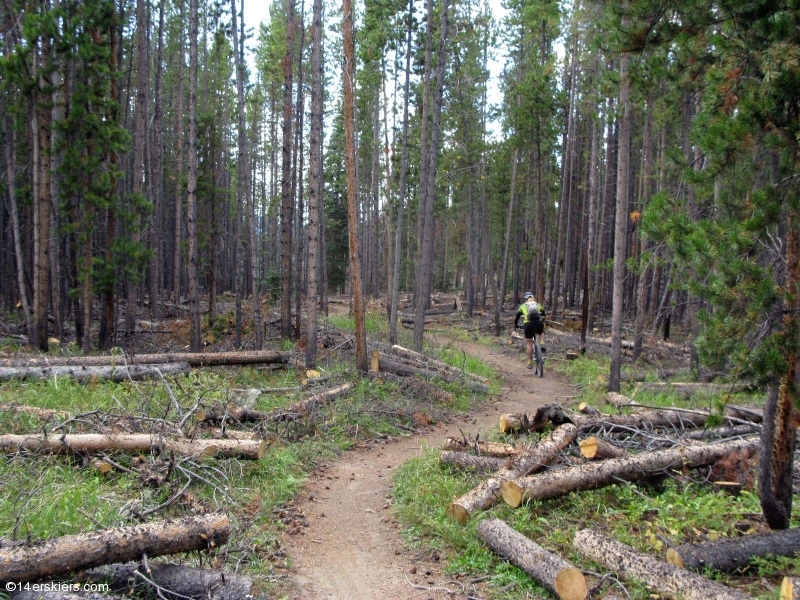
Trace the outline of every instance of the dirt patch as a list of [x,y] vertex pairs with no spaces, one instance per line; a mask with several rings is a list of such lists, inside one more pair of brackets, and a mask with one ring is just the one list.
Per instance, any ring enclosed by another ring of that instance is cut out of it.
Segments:
[[522,354],[489,349],[476,343],[458,342],[458,346],[466,352],[479,357],[500,372],[506,382],[502,393],[457,422],[439,424],[422,435],[384,440],[346,453],[334,462],[325,465],[312,475],[296,507],[306,515],[309,526],[283,538],[284,548],[291,561],[292,598],[298,600],[413,600],[426,598],[453,598],[451,591],[470,592],[463,582],[448,581],[435,557],[416,555],[405,548],[391,511],[392,479],[395,469],[406,460],[419,455],[428,447],[440,447],[446,437],[460,436],[459,429],[472,433],[496,429],[500,413],[529,411],[548,402],[561,401],[575,393],[571,387],[549,374],[543,379],[534,376],[525,366]]

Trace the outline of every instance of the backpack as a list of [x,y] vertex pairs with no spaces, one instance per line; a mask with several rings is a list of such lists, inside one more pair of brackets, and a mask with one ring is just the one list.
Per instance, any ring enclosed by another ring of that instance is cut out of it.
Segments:
[[541,321],[541,315],[539,311],[539,306],[535,303],[526,303],[526,316],[525,323],[535,323]]

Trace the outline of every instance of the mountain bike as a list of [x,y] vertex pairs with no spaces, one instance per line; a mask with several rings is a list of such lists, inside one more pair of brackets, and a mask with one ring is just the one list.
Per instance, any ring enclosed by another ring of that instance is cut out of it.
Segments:
[[538,334],[534,334],[533,341],[533,353],[534,357],[535,373],[539,375],[540,378],[543,378],[544,374],[544,363],[545,361],[540,343]]

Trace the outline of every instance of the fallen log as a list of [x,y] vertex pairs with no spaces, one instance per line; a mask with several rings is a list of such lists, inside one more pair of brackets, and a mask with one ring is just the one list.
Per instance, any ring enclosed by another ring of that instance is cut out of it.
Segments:
[[603,431],[607,433],[615,433],[627,431],[634,429],[680,429],[701,427],[705,425],[711,415],[702,411],[678,410],[659,410],[633,414],[617,415],[585,416],[579,419],[577,423],[580,433],[590,433]]
[[111,563],[138,560],[144,554],[150,557],[200,550],[209,550],[227,543],[230,532],[230,522],[225,514],[210,514],[174,520],[158,521],[146,524],[66,536],[28,545],[0,549],[0,581],[27,582]]
[[559,404],[554,403],[539,407],[533,414],[521,413],[502,414],[500,417],[500,430],[504,433],[513,433],[522,432],[526,433],[539,431],[548,423],[558,426],[567,423],[573,423],[573,421]]
[[577,434],[577,428],[571,424],[565,424],[557,428],[530,450],[524,452],[512,460],[511,464],[499,470],[471,491],[455,500],[447,507],[447,514],[450,519],[465,526],[470,516],[476,512],[489,509],[499,500],[500,494],[504,481],[517,478],[542,469],[556,459],[561,451],[573,442]]
[[216,366],[227,366],[251,364],[282,363],[289,363],[295,361],[297,356],[295,352],[273,351],[241,351],[239,352],[180,353],[165,353],[122,355],[111,355],[76,357],[39,357],[4,359],[0,360],[0,365],[7,367],[83,366],[90,366],[148,364],[160,364],[180,362],[188,363],[191,367]]
[[13,403],[9,404],[4,403],[0,403],[0,411],[7,412],[14,412],[31,415],[43,420],[67,417],[69,413],[65,411],[32,406]]
[[800,550],[800,528],[722,539],[712,542],[693,544],[683,544],[667,550],[666,559],[670,564],[694,571],[699,571],[709,568],[724,572],[731,572],[745,567],[755,558],[760,558],[769,555],[794,557]]
[[153,452],[160,453],[171,451],[180,455],[205,457],[218,456],[228,458],[259,460],[264,456],[266,449],[266,441],[249,441],[234,439],[175,439],[158,435],[142,434],[113,434],[72,434],[50,435],[34,434],[30,435],[8,434],[0,435],[0,450],[4,453],[16,453],[24,451],[57,454],[73,452],[97,452],[120,451],[130,453]]
[[469,389],[476,392],[488,394],[489,389],[487,384],[465,379],[444,373],[438,371],[434,372],[410,366],[381,356],[377,357],[373,356],[371,369],[375,372],[379,371],[392,373],[403,377],[420,376],[424,381],[438,376],[446,381],[457,381],[461,383]]
[[780,600],[800,600],[800,578],[788,577],[784,577],[782,581],[780,592]]
[[645,409],[642,405],[638,403],[626,396],[615,392],[607,392],[605,398],[606,403],[614,406],[618,408],[631,408],[635,412]]
[[712,464],[718,460],[733,453],[758,447],[758,439],[750,439],[702,445],[682,446],[661,450],[645,452],[620,458],[588,463],[505,481],[501,488],[502,495],[507,504],[515,508],[528,501],[547,499],[563,495],[573,491],[581,491],[601,488],[623,481],[631,482],[648,478],[661,470],[685,467],[695,468]]
[[480,442],[455,438],[447,438],[443,446],[443,450],[462,452],[471,452],[476,455],[501,458],[505,458],[519,455],[523,450],[519,447],[509,444],[498,442],[484,441]]
[[642,391],[647,391],[658,394],[676,394],[687,399],[696,394],[714,394],[731,393],[737,391],[737,388],[730,386],[716,384],[697,382],[644,382],[637,385],[635,395]]
[[455,466],[461,469],[481,473],[487,473],[494,472],[502,468],[508,463],[508,459],[504,458],[484,456],[478,456],[472,453],[443,450],[440,455],[440,463]]
[[700,440],[713,439],[723,439],[751,435],[760,431],[760,427],[755,424],[749,424],[745,425],[728,426],[713,428],[707,428],[689,431],[680,434],[682,439]]
[[739,591],[719,584],[694,573],[674,566],[639,552],[631,547],[594,531],[586,529],[576,532],[573,542],[574,546],[581,555],[602,565],[623,578],[637,580],[642,582],[659,594],[679,600],[752,600],[751,596]]
[[147,567],[137,562],[107,565],[84,571],[80,578],[82,581],[107,583],[110,590],[118,592],[129,592],[135,587],[151,588],[154,584],[160,588],[158,596],[170,600],[181,600],[187,598],[198,600],[244,600],[249,597],[253,582],[249,578],[239,574],[174,564],[147,563]]
[[584,457],[590,460],[600,460],[612,458],[619,458],[625,455],[626,451],[622,448],[618,447],[607,441],[593,436],[591,436],[580,441],[579,446],[581,453]]
[[466,376],[484,384],[484,380],[477,375],[461,370],[440,360],[432,358],[426,355],[403,347],[398,345],[393,345],[391,349],[393,354],[404,358],[422,363],[424,365],[430,365],[434,370],[447,373],[452,376],[459,377]]
[[119,382],[130,380],[138,380],[166,375],[184,374],[190,372],[191,368],[187,362],[171,362],[157,365],[153,364],[146,364],[90,366],[57,366],[35,367],[0,367],[0,381],[20,380],[37,380],[55,378],[70,378],[80,381],[85,381],[98,379]]
[[544,586],[549,591],[562,600],[584,600],[588,595],[588,587],[583,573],[558,555],[543,548],[499,519],[490,518],[482,521],[478,526],[476,532],[478,537],[488,545],[491,550],[518,567]]
[[49,582],[42,582],[28,585],[31,589],[24,589],[28,584],[19,585],[22,590],[10,592],[10,598],[13,600],[123,600],[126,596],[95,592],[85,591],[74,591],[74,584],[61,582]]

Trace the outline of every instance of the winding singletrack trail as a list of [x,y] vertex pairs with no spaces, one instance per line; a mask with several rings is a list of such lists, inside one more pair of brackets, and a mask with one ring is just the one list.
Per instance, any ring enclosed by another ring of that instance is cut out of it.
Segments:
[[441,571],[435,556],[415,556],[405,548],[398,533],[399,527],[391,514],[392,476],[397,466],[423,452],[426,447],[440,447],[447,437],[460,437],[459,429],[471,434],[493,430],[497,425],[501,413],[528,411],[553,401],[562,401],[574,393],[572,388],[548,375],[543,379],[533,376],[525,366],[522,354],[512,355],[502,354],[475,343],[457,342],[457,346],[467,353],[477,356],[495,368],[506,381],[502,394],[455,422],[439,424],[423,434],[407,438],[394,438],[346,453],[311,476],[297,505],[310,524],[298,534],[284,536],[283,547],[291,562],[292,600],[415,600],[458,597],[445,590],[462,591],[462,584],[448,579]]

